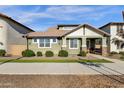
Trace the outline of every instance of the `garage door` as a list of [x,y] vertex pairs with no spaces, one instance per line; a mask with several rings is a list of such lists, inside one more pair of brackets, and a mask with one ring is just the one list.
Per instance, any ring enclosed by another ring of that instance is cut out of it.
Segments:
[[21,56],[22,52],[22,51],[26,49],[26,45],[10,45],[10,48],[9,53],[12,55],[17,56]]

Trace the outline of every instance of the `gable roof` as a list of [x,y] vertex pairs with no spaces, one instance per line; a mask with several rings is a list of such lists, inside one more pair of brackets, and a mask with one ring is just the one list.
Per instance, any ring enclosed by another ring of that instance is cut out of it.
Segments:
[[3,17],[9,19],[11,21],[12,21],[17,24],[24,27],[25,28],[29,30],[29,32],[33,32],[35,31],[30,28],[16,21],[10,17],[4,14],[0,13],[0,17]]
[[101,29],[107,26],[114,25],[120,25],[120,24],[124,25],[124,22],[110,22],[98,28]]
[[87,24],[84,24],[80,25],[74,29],[63,35],[64,36],[65,36],[81,28],[82,27],[87,27],[103,35],[110,36],[110,34],[101,30]]
[[41,32],[32,32],[27,34],[28,38],[37,37],[61,37],[65,34],[69,32],[71,30],[59,30],[55,27],[51,27],[53,28],[48,28],[47,31]]
[[58,30],[57,27],[48,28],[47,31],[41,32],[32,32],[27,34],[28,39],[29,38],[36,37],[62,37],[67,35],[81,28],[82,27],[87,27],[95,31],[97,31],[97,33],[99,33],[103,35],[110,36],[110,34],[108,34],[108,33],[101,30],[93,27],[87,24],[82,24],[84,25],[79,25],[79,26],[72,30]]

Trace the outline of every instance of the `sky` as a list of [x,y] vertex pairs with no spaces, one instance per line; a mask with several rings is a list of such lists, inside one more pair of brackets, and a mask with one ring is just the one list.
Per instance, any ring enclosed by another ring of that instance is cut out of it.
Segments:
[[121,22],[123,21],[122,12],[124,10],[124,6],[120,6],[106,5],[105,6],[101,5],[102,6],[94,5],[58,5],[10,5],[6,6],[4,5],[0,5],[0,13],[2,13],[9,16],[15,20],[19,22],[36,31],[45,31],[48,27],[55,26],[58,24],[89,24],[96,27],[99,27],[106,24],[106,23],[113,22]]

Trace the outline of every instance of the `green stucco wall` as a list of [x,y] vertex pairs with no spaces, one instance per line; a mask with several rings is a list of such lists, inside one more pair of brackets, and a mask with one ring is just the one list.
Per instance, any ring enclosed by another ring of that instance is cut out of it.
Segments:
[[34,43],[33,44],[32,39],[28,39],[29,43],[29,49],[33,50],[36,54],[37,51],[41,51],[44,55],[46,53],[44,52],[51,50],[49,51],[53,51],[55,55],[58,55],[59,50],[61,50],[61,44],[60,46],[61,42],[60,44],[61,40],[57,40],[59,41],[56,43],[51,44],[51,48],[38,48],[38,43]]
[[79,38],[78,41],[78,49],[70,49],[69,46],[69,39],[67,39],[66,41],[67,47],[66,45],[66,50],[67,50],[69,54],[79,54],[80,50],[81,42]]
[[[55,55],[58,55],[58,53],[61,49],[62,40],[58,40],[58,42],[57,43],[53,43],[51,46],[51,48],[38,48],[38,43],[34,43],[33,44],[32,39],[28,39],[29,45],[29,49],[33,50],[36,54],[37,51],[41,51],[44,55],[45,53],[45,52],[49,50],[54,52]],[[81,41],[82,40],[78,39],[78,49],[69,49],[69,39],[67,39],[66,42],[67,45],[65,49],[64,47],[63,49],[68,51],[69,54],[79,54],[80,51]]]

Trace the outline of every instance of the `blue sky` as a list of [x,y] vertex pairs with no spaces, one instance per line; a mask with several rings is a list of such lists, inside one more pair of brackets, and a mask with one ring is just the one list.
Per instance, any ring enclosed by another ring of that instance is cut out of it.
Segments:
[[108,5],[104,6],[87,5],[78,6],[74,5],[63,5],[65,6],[59,5],[53,5],[49,6],[45,5],[24,5],[4,6],[0,5],[0,12],[5,14],[9,16],[23,24],[31,28],[36,31],[45,31],[48,27],[55,26],[58,24],[80,24],[87,23],[92,25],[96,27],[99,27],[109,22],[121,22],[123,21],[122,16],[122,10],[124,10],[124,6],[106,6]]

